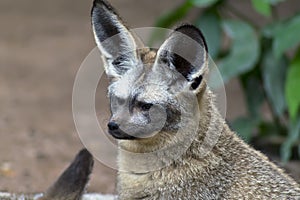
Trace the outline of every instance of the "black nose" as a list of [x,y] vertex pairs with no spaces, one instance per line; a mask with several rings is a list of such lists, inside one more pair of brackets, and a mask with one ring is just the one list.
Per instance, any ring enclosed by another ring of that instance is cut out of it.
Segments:
[[109,130],[113,131],[119,129],[119,125],[117,123],[113,122],[109,122],[108,125]]

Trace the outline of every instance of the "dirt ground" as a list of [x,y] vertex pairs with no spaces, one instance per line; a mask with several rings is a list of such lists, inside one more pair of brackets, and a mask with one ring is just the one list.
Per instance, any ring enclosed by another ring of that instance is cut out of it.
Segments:
[[[76,73],[81,63],[86,56],[95,46],[90,25],[89,13],[92,1],[66,0],[54,0],[50,1],[42,0],[19,0],[15,1],[7,0],[0,0],[0,7],[0,135],[0,190],[14,192],[36,192],[43,191],[62,171],[69,163],[77,152],[83,147],[75,129],[72,114],[72,89]],[[152,26],[156,17],[164,12],[168,8],[176,6],[180,0],[159,1],[155,2],[147,0],[111,0],[122,16],[133,27]],[[89,191],[105,193],[115,193],[115,183],[116,171],[96,162],[92,180],[89,187]],[[245,107],[243,103],[243,97],[236,81],[232,81],[227,87],[228,107],[227,117],[232,118],[245,112]],[[295,172],[295,177],[300,181],[300,175]],[[295,168],[299,167],[298,163],[292,164]]]

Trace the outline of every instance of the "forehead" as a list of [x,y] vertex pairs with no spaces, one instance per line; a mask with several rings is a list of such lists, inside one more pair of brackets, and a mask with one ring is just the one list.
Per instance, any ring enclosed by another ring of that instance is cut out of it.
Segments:
[[136,69],[137,71],[132,70],[134,71],[129,71],[120,79],[109,86],[109,94],[113,94],[113,96],[115,96],[121,99],[126,99],[136,97],[140,100],[144,100],[146,101],[150,99],[154,100],[157,99],[161,99],[161,96],[164,96],[168,89],[166,84],[163,84],[162,81],[159,81],[160,78],[158,78],[154,79],[152,75],[153,72],[150,70],[151,71],[145,70],[147,71]]
[[111,84],[108,89],[109,94],[112,94],[120,98],[125,99],[138,95],[139,98],[144,99],[150,99],[148,98],[154,99],[158,98],[162,95],[167,92],[168,86],[169,84],[167,83],[169,79],[167,76],[168,73],[167,70],[163,71],[155,69],[154,63],[155,61],[156,52],[146,48],[138,51],[140,59],[140,63],[138,66],[134,66],[128,71],[118,80],[112,83]]
[[137,49],[137,54],[138,54],[142,62],[142,63],[146,64],[150,64],[155,62],[156,55],[157,51],[153,49],[151,50],[148,48]]
[[110,84],[109,88],[108,86],[108,91],[109,93],[119,97],[120,98],[124,99],[128,98],[133,91],[134,87],[136,91],[137,87],[138,89],[138,82],[141,82],[141,79],[143,79],[144,73],[144,71],[142,67],[134,67],[131,69],[126,73],[118,80]]

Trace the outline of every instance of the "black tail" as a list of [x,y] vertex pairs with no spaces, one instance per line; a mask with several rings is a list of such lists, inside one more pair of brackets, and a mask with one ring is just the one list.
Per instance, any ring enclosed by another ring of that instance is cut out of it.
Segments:
[[53,185],[49,188],[45,194],[41,199],[46,200],[79,200],[84,192],[84,191],[89,180],[89,177],[92,171],[94,162],[92,156],[86,149],[82,149],[77,155],[73,161],[70,165],[61,175]]

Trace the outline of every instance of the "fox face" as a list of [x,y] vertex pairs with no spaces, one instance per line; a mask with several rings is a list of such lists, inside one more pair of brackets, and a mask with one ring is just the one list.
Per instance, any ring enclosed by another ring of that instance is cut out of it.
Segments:
[[207,73],[208,61],[207,48],[205,40],[200,30],[191,25],[183,25],[176,28],[161,46],[158,50],[154,50],[144,46],[139,38],[126,27],[120,18],[107,2],[103,0],[95,0],[92,11],[92,22],[95,39],[98,47],[102,54],[105,65],[105,71],[110,81],[108,89],[108,95],[110,99],[111,118],[108,124],[109,133],[114,137],[121,140],[132,140],[142,142],[164,137],[172,137],[181,127],[183,116],[190,116],[189,120],[193,121],[193,116],[197,115],[197,102],[192,101],[193,97],[205,89],[205,81],[203,77]]

